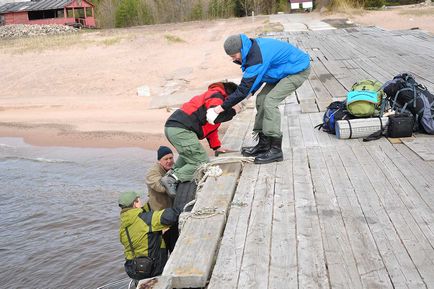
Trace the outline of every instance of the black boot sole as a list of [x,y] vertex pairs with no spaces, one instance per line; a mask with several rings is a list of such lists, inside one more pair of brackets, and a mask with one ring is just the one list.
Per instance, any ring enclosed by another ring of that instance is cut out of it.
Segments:
[[279,162],[283,161],[283,156],[275,159],[271,159],[259,160],[255,159],[254,162],[256,164],[266,164],[275,162]]

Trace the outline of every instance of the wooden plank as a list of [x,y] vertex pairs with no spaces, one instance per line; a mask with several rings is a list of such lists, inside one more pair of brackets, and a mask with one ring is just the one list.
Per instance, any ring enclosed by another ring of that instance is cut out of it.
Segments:
[[325,87],[323,83],[319,80],[317,76],[311,73],[309,77],[309,81],[316,95],[316,99],[322,101],[327,101],[332,99],[332,96],[329,92]]
[[405,145],[395,145],[394,147],[397,151],[401,153],[401,155],[414,165],[415,169],[420,173],[429,184],[430,186],[434,187],[434,169],[430,164],[434,164],[434,162],[430,161],[425,161],[417,154],[412,150]]
[[319,110],[316,104],[317,103],[311,102],[313,103],[302,103],[300,104],[301,110],[303,113],[307,113],[318,112]]
[[407,208],[418,223],[418,225],[430,242],[432,247],[434,247],[434,238],[432,237],[434,233],[434,213],[433,211],[420,196],[393,163],[391,159],[385,155],[381,149],[373,146],[369,151],[375,162],[379,162],[384,165],[383,172],[390,185],[394,190],[397,196]]
[[[353,146],[352,149],[348,148],[343,148],[338,151],[346,168],[359,200],[369,227],[375,240],[390,279],[394,287],[405,288],[425,288],[424,282],[419,274],[420,269],[416,267],[413,262],[415,256],[409,256],[409,252],[412,252],[414,247],[423,248],[426,246],[420,246],[424,241],[425,237],[420,231],[415,229],[417,226],[408,210],[395,193],[391,185],[387,183],[386,179],[382,172],[383,170],[382,165],[375,162],[368,153],[366,148],[361,146]],[[430,265],[429,262],[423,265]]]
[[233,120],[231,120],[230,124],[222,140],[225,148],[239,152],[241,148],[243,141],[246,137],[249,132],[248,128],[250,120],[252,117],[252,110],[248,109],[240,113],[239,115],[235,116]]
[[233,200],[231,204],[229,214],[215,266],[213,270],[208,289],[233,288],[237,288],[238,282],[245,245],[249,219],[260,166],[252,164],[247,164],[244,168]]
[[209,275],[214,262],[214,257],[224,228],[227,210],[233,196],[238,178],[241,168],[240,164],[220,165],[223,171],[222,175],[216,178],[208,178],[205,183],[202,190],[197,192],[196,203],[192,212],[199,214],[197,217],[192,217],[187,220],[182,230],[174,250],[171,255],[166,265],[162,275],[171,278],[173,287],[205,287]]
[[299,288],[329,288],[329,282],[325,264],[324,250],[322,245],[321,232],[319,224],[314,194],[307,158],[307,153],[305,148],[293,148],[293,170],[296,220],[297,236],[297,244],[298,276]]
[[136,288],[139,289],[169,289],[173,288],[171,282],[171,278],[163,276],[160,276],[156,277],[140,280]]
[[315,102],[315,94],[312,87],[309,82],[310,81],[305,81],[296,91],[297,98],[300,103],[305,102]]
[[303,114],[299,116],[300,123],[300,127],[301,129],[305,147],[313,146],[317,146],[318,144],[317,139],[314,134],[314,127],[313,127],[310,119],[309,114]]
[[341,146],[337,150],[337,147],[321,147],[321,148],[334,189],[342,214],[350,241],[359,274],[364,288],[392,288],[389,278],[374,239],[365,218],[364,212],[355,193],[353,185],[346,172],[346,168],[343,164],[339,156],[338,151],[345,146]]
[[434,138],[432,137],[417,137],[415,138],[402,138],[402,142],[409,148],[423,159],[427,161],[434,161]]
[[338,82],[334,76],[327,69],[324,65],[322,61],[313,61],[312,64],[313,72],[317,75],[318,79],[322,82],[333,98],[334,97],[341,97],[346,96],[346,91],[342,84]]
[[417,168],[415,168],[413,163],[404,158],[401,154],[396,153],[396,149],[391,149],[388,147],[382,148],[381,147],[382,151],[392,160],[394,164],[401,172],[404,177],[411,185],[429,207],[434,211],[434,194],[432,193],[432,189],[429,182],[418,172]]
[[352,288],[354,289],[363,288],[359,274],[357,270],[357,266],[347,234],[345,225],[339,204],[323,157],[321,151],[318,147],[308,148],[309,164],[315,191],[315,199],[317,203],[325,254],[330,281],[330,288]]
[[269,269],[269,289],[294,288],[298,288],[297,271],[297,250],[295,219],[294,196],[292,170],[292,152],[288,152],[285,156],[285,161],[277,163],[275,190],[274,189],[273,218],[271,244],[271,255]]
[[239,279],[238,288],[264,289],[268,287],[268,280],[269,272],[268,268],[270,261],[270,254],[271,236],[273,200],[275,177],[276,163],[266,164],[261,166],[255,191],[249,223],[246,241]]
[[288,134],[289,136],[290,143],[290,147],[303,147],[304,145],[301,128],[300,129],[299,115],[287,115]]
[[284,107],[284,114],[289,115],[300,114],[302,113],[301,108],[297,101],[295,94],[292,95],[286,98],[286,101]]

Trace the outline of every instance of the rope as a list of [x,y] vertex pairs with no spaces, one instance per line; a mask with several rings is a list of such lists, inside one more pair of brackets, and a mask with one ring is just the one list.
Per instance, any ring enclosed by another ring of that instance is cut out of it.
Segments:
[[[194,175],[194,179],[197,185],[196,196],[201,193],[204,185],[208,177],[212,177],[217,178],[223,174],[223,172],[219,165],[223,164],[236,163],[241,163],[242,167],[246,163],[252,163],[255,159],[252,157],[240,157],[232,156],[230,157],[220,157],[212,159],[210,162],[203,164],[196,170]],[[193,212],[184,212],[188,207],[195,204],[197,197],[185,205],[181,214],[180,214],[178,223],[180,232],[189,218],[198,219],[203,219],[212,217],[223,213],[226,223],[226,210],[220,209],[213,207],[207,207],[196,210]]]

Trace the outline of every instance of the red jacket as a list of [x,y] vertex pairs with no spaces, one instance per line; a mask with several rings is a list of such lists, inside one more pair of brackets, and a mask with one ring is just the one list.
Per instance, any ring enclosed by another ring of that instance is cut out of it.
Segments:
[[221,145],[218,134],[219,123],[231,120],[236,113],[234,109],[230,109],[221,113],[216,119],[214,126],[206,121],[206,113],[208,109],[222,104],[227,97],[226,91],[221,83],[216,83],[209,86],[207,91],[205,93],[195,96],[187,102],[183,104],[181,108],[175,111],[167,120],[165,126],[168,127],[178,127],[193,131],[199,139],[207,138],[210,147],[215,150],[219,148]]

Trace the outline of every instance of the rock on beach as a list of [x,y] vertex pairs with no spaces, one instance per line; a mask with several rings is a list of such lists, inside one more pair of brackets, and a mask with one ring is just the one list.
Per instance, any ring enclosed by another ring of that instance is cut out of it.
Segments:
[[79,29],[70,26],[57,24],[35,25],[25,24],[12,24],[10,25],[0,26],[0,38],[16,38],[37,36],[50,35],[56,35],[77,32]]

